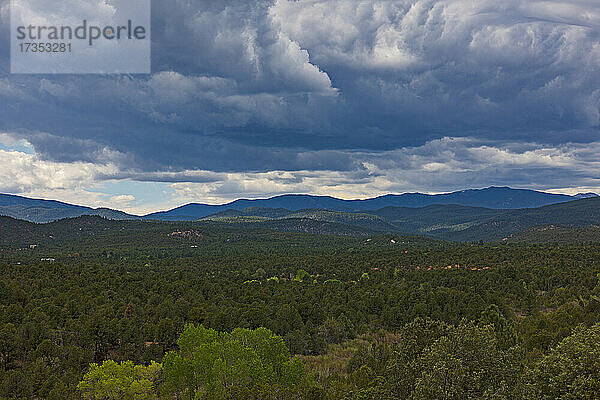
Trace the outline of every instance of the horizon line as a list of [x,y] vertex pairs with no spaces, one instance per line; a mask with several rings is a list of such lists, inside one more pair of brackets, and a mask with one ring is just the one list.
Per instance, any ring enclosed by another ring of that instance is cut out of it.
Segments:
[[243,197],[234,199],[230,201],[216,204],[196,202],[195,201],[182,204],[169,209],[154,211],[143,214],[134,214],[116,208],[106,207],[95,207],[69,203],[64,201],[47,198],[30,197],[19,194],[7,193],[0,193],[3,196],[10,196],[33,200],[53,202],[59,203],[71,206],[87,208],[94,210],[109,210],[119,212],[136,217],[145,217],[154,214],[169,212],[190,205],[197,205],[213,207],[225,206],[240,201],[248,201],[269,200],[289,196],[304,196],[318,198],[328,198],[336,200],[351,202],[357,202],[373,200],[388,196],[418,195],[429,196],[435,196],[446,195],[470,191],[481,191],[491,189],[504,189],[517,190],[541,193],[556,196],[564,196],[574,198],[578,195],[585,194],[589,194],[599,196],[599,194],[594,192],[580,192],[573,195],[562,193],[555,193],[540,189],[521,188],[517,187],[492,185],[490,186],[457,190],[445,192],[414,192],[388,193],[372,197],[346,199],[329,195],[302,193],[284,193],[266,197]]

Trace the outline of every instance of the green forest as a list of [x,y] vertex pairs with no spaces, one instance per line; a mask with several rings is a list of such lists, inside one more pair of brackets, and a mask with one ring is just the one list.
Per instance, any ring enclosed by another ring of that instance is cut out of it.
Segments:
[[40,225],[2,217],[0,223],[0,399],[555,399],[600,399],[600,244],[579,230],[570,236],[579,240],[535,240],[536,235],[549,236],[547,229],[526,231],[526,242],[464,243],[440,241],[424,237],[381,234],[351,236],[274,231],[212,221],[179,223],[107,220],[99,217],[81,217]]

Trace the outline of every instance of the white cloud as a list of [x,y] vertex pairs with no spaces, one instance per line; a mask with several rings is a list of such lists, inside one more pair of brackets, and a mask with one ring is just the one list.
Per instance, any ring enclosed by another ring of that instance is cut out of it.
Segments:
[[266,173],[229,173],[221,180],[208,183],[182,182],[171,184],[182,203],[196,201],[220,203],[244,197],[265,197],[288,193],[305,193],[319,195],[329,195],[347,199],[372,197],[389,193],[400,193],[409,191],[436,192],[494,185],[503,185],[508,178],[518,187],[576,193],[582,189],[600,192],[600,178],[594,178],[596,171],[600,170],[600,162],[593,158],[600,150],[600,142],[589,144],[569,144],[555,148],[532,144],[527,145],[528,149],[522,149],[522,144],[512,143],[489,145],[472,138],[446,138],[432,141],[422,146],[380,153],[352,153],[352,157],[362,161],[363,168],[353,171],[273,171]]
[[116,172],[116,167],[112,165],[100,165],[79,162],[71,163],[59,163],[41,160],[36,154],[29,154],[17,151],[10,151],[0,150],[0,191],[7,192],[32,193],[39,189],[61,190],[69,188],[83,188],[92,184],[98,175]]
[[111,207],[114,208],[122,210],[131,206],[132,203],[136,200],[135,196],[131,195],[118,195],[116,196],[112,196],[109,200],[109,204],[111,204]]
[[0,192],[5,193],[17,194],[37,198],[45,198],[59,200],[72,203],[96,207],[112,205],[112,201],[106,195],[92,191],[99,183],[96,179],[99,175],[114,172],[117,167],[109,165],[98,165],[80,162],[72,163],[58,163],[41,160],[37,155],[16,151],[0,150]]

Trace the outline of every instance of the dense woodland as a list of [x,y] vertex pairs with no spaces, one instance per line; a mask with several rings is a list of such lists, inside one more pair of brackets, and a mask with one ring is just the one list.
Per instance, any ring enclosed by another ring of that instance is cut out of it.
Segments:
[[136,221],[111,221],[95,217],[82,217],[40,226],[3,217],[0,224],[0,396],[5,399],[529,399],[600,399],[600,245],[589,241],[537,244],[491,243],[448,243],[420,237],[385,235],[352,237],[279,232],[213,223],[156,223]]

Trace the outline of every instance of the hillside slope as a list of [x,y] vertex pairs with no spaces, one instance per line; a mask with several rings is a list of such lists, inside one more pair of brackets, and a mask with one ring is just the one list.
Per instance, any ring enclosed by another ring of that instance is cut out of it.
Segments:
[[435,205],[418,208],[398,207],[388,207],[370,212],[350,213],[321,210],[303,210],[295,212],[282,210],[271,210],[262,208],[247,209],[240,211],[230,210],[205,218],[226,223],[260,223],[280,221],[305,219],[352,226],[370,231],[391,232],[406,234],[426,235],[446,240],[459,241],[498,241],[534,226],[552,224],[576,227],[582,227],[600,224],[600,197],[589,198],[532,209],[504,210],[453,205]]
[[600,243],[600,226],[595,225],[582,227],[567,227],[559,225],[544,225],[542,226],[534,226],[507,238],[506,242],[511,243],[546,244],[571,244],[575,243],[580,244]]

